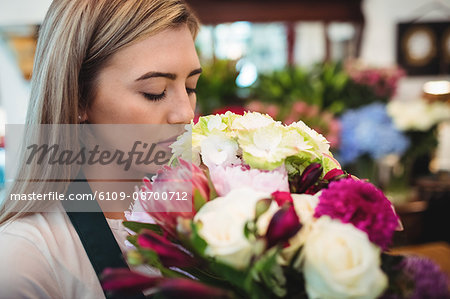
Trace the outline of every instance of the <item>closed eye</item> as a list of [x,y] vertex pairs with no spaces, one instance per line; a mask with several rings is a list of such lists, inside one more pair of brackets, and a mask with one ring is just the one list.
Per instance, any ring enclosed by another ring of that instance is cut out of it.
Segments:
[[189,95],[192,94],[196,94],[197,92],[197,90],[195,89],[190,88],[186,88],[186,90]]
[[166,94],[166,92],[165,91],[160,94],[154,94],[146,93],[142,92],[142,95],[147,99],[153,101],[159,101],[165,98]]

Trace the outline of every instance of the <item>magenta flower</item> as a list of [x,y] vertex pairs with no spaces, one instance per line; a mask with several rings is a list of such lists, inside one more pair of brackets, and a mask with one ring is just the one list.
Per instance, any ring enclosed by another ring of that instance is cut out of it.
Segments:
[[295,211],[293,204],[286,204],[279,210],[274,214],[269,224],[266,234],[265,238],[267,243],[267,248],[270,248],[278,244],[285,244],[291,238],[300,230],[302,226],[300,222],[299,218]]
[[345,223],[350,223],[359,229],[367,233],[370,240],[385,250],[391,242],[395,230],[399,220],[392,207],[390,202],[379,189],[367,182],[358,180],[348,179],[344,179],[330,183],[328,189],[324,189],[319,198],[318,206],[316,207],[314,216],[318,218],[324,215],[328,215],[332,218],[338,219]]
[[152,288],[164,298],[195,298],[199,299],[216,298],[232,298],[229,292],[225,290],[208,286],[192,280],[180,278],[167,278],[152,276],[154,277],[147,276],[127,269],[119,268],[106,268],[102,274],[101,281],[102,288],[107,291],[124,296],[129,296]]
[[272,193],[272,197],[280,207],[284,205],[286,203],[292,203],[293,201],[293,199],[290,192],[281,191],[277,191]]
[[101,278],[101,285],[104,290],[124,295],[128,295],[135,294],[147,289],[151,288],[155,286],[164,279],[161,277],[152,277],[146,276],[136,272],[130,270],[126,268],[108,268],[103,271]]
[[[148,178],[144,178],[144,184],[141,188],[141,198],[140,202],[143,208],[155,221],[159,225],[172,237],[176,237],[176,229],[178,217],[192,219],[195,214],[193,199],[194,192],[197,191],[208,202],[210,191],[207,177],[200,168],[193,164],[180,159],[180,165],[174,168],[166,167],[159,171],[152,183]],[[155,200],[157,195],[160,200]],[[184,198],[188,200],[179,200]]]
[[137,241],[140,247],[152,250],[156,252],[162,264],[166,267],[178,267],[182,268],[189,267],[195,265],[195,261],[192,256],[187,253],[176,246],[164,237],[159,235],[152,231],[148,230],[143,230],[139,233]]

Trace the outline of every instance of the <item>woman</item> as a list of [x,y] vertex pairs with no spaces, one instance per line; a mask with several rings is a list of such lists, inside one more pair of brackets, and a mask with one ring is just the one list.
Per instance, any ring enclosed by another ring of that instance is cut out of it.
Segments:
[[[198,30],[197,20],[182,1],[172,0],[55,0],[50,7],[40,31],[33,73],[31,98],[27,117],[26,138],[48,134],[28,128],[38,124],[187,124],[193,118],[196,98],[195,88],[201,70],[193,41]],[[17,202],[8,200],[8,195],[1,209],[0,221],[0,298],[104,298],[98,278],[99,273],[107,266],[123,266],[116,240],[122,245],[124,231],[118,227],[120,219],[105,221],[103,214],[108,218],[121,218],[124,213],[66,213],[59,203],[51,205],[60,213],[38,212],[35,201]],[[45,193],[50,191],[71,194],[73,174],[80,173],[80,166],[72,165],[60,170],[51,166],[45,168],[24,164],[19,168],[18,177],[9,194]],[[68,143],[71,137],[64,134],[50,134],[49,140],[59,144]],[[95,192],[98,186],[88,179],[77,192]],[[59,179],[57,183],[48,183],[55,177]],[[32,184],[38,178],[45,183]],[[108,258],[108,252],[115,252]]]

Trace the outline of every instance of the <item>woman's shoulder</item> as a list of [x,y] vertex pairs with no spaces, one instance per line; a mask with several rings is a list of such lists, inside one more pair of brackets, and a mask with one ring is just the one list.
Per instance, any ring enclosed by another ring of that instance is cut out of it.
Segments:
[[[63,213],[55,212],[50,213],[35,213],[29,214],[5,223],[0,226],[0,238],[5,238],[9,239],[9,245],[14,246],[19,243],[23,246],[23,243],[30,243],[42,251],[49,246],[52,240],[65,235],[69,229],[66,217]],[[6,244],[2,242],[1,244]]]
[[30,233],[33,229],[21,220],[17,220],[10,223],[4,224],[0,229],[0,242],[1,246],[0,255],[0,287],[0,298],[54,298],[61,297],[61,293],[59,287],[56,276],[45,254],[41,250],[36,238],[32,238],[28,237],[27,229]]
[[[60,298],[76,296],[82,298],[100,298],[104,297],[100,284],[75,230],[71,224],[65,212],[50,212],[48,213],[38,213],[27,215],[0,226],[0,269],[12,269],[10,273],[6,271],[0,271],[0,298]],[[8,289],[14,296],[6,296],[3,292],[4,288]],[[20,296],[24,290],[34,295]]]

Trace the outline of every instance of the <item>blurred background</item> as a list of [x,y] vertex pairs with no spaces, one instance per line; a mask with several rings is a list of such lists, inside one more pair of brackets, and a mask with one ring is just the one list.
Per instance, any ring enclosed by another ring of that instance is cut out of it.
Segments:
[[[229,0],[188,0],[203,24],[196,43],[204,71],[198,84],[198,99],[197,116],[229,110],[234,112],[255,111],[266,113],[288,124],[300,120],[321,133],[330,141],[333,153],[342,164],[343,168],[361,178],[367,178],[384,190],[403,220],[404,231],[398,233],[395,241],[397,246],[438,242],[450,243],[450,0]],[[29,94],[34,54],[40,24],[51,0],[0,0],[0,137],[0,146],[3,147],[4,123],[24,123]],[[0,148],[0,166],[4,161],[4,152]]]

